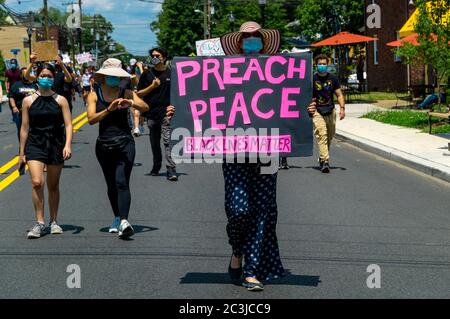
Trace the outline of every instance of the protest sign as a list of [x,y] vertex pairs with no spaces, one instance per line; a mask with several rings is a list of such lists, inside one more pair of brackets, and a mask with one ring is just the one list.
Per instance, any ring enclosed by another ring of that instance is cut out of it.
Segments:
[[225,55],[220,41],[220,38],[213,38],[215,39],[210,39],[198,41],[196,41],[197,56],[221,56]]
[[[282,157],[312,156],[312,121],[307,111],[307,107],[312,99],[312,53],[301,53],[270,56],[261,55],[249,56],[234,56],[201,58],[178,57],[174,59],[172,71],[171,102],[177,109],[172,122],[174,128],[183,128],[190,132],[190,136],[172,136],[172,144],[182,145],[182,154],[204,154],[279,153]],[[245,130],[245,134],[231,134],[237,129]],[[250,128],[254,130],[249,133]]]
[[76,59],[78,63],[78,64],[82,64],[92,62],[93,60],[92,54],[90,53],[82,53],[84,54],[80,54],[76,55]]
[[33,47],[33,51],[36,53],[38,62],[53,61],[57,60],[58,52],[58,42],[56,41],[39,41],[34,43]]

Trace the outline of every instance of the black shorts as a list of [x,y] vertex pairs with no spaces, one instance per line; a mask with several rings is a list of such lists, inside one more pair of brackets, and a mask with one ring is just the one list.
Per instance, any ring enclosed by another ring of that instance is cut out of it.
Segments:
[[91,91],[91,86],[84,86],[83,89],[83,93],[90,93]]

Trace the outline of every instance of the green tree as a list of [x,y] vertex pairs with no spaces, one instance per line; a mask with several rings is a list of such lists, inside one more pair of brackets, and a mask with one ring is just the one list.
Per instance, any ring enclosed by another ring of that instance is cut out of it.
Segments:
[[[417,63],[424,65],[431,65],[437,84],[437,93],[441,92],[441,86],[446,79],[450,74],[450,2],[447,0],[417,0],[416,5],[419,11],[417,22],[415,26],[415,30],[418,34],[418,39],[419,45],[417,46],[408,43],[399,49],[397,54],[404,57],[404,62],[408,64]],[[439,103],[441,102],[439,95]]]
[[359,33],[359,29],[364,26],[365,4],[365,0],[299,0],[300,3],[296,10],[296,16],[297,22],[293,29],[306,38],[311,41],[315,41],[329,37],[341,31],[346,31],[354,33]]
[[[166,48],[173,55],[188,55],[195,51],[195,41],[200,40],[204,38],[204,13],[194,11],[197,10],[204,11],[204,0],[187,0],[182,2],[177,0],[165,0],[162,6],[162,10],[158,16],[157,20],[151,24],[151,29],[156,33],[159,45]],[[218,37],[232,31],[237,31],[240,25],[247,21],[255,21],[262,24],[261,10],[257,0],[213,0],[213,4],[215,11],[211,18],[211,37]],[[291,21],[288,12],[292,12],[292,2],[287,2],[283,0],[269,0],[265,12],[265,23],[264,27],[279,29],[283,36],[291,36],[295,34],[285,27]],[[236,20],[230,21],[231,12]]]
[[157,36],[158,45],[168,50],[169,54],[174,55],[188,55],[195,51],[195,41],[203,38],[203,15],[194,12],[197,9],[203,10],[202,1],[198,0],[181,1],[175,0],[165,0],[162,6],[162,10],[159,14],[157,20],[151,23],[151,30],[155,32]]
[[[2,9],[4,8],[0,8],[0,25],[4,25],[9,24],[6,21],[6,16],[7,18],[8,14],[5,10]],[[2,4],[6,1],[4,0],[0,0],[0,4]]]

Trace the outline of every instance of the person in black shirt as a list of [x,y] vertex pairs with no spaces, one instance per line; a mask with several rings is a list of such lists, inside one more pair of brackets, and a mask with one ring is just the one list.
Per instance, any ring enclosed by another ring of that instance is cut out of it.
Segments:
[[320,169],[322,173],[330,173],[329,158],[330,160],[329,152],[330,146],[336,130],[336,113],[334,101],[334,94],[337,97],[340,108],[339,116],[342,121],[345,117],[345,102],[338,78],[328,72],[328,67],[330,60],[326,55],[320,55],[315,58],[315,63],[317,66],[317,73],[314,74],[313,79],[313,97],[317,104],[317,109],[313,117],[314,131],[319,147],[319,159]]
[[31,82],[24,78],[25,68],[23,68],[21,78],[19,81],[15,82],[10,89],[8,96],[9,100],[10,107],[13,115],[13,120],[17,127],[17,131],[19,142],[20,140],[20,132],[22,121],[22,114],[21,116],[22,108],[22,103],[25,97],[29,96],[33,94],[37,91],[38,87],[35,83]]
[[[72,69],[68,70],[65,66],[62,60],[61,56],[56,56],[56,64],[55,66],[56,72],[54,80],[54,92],[59,95],[64,96],[69,104],[70,111],[72,112],[72,85],[73,79],[71,74],[73,73]],[[37,56],[34,52],[30,57],[30,64],[26,70],[25,77],[28,80],[32,82],[36,82],[37,78],[31,75],[31,72],[33,65],[37,59]]]
[[162,136],[165,149],[165,155],[167,163],[167,178],[171,181],[177,181],[176,166],[170,154],[171,150],[169,145],[171,132],[170,121],[174,113],[175,109],[170,102],[170,79],[171,71],[166,67],[166,63],[168,54],[164,49],[160,48],[150,50],[153,67],[145,71],[141,76],[139,81],[137,94],[150,106],[150,111],[144,114],[148,121],[148,125],[150,132],[150,140],[153,156],[153,167],[150,174],[157,177],[162,165],[162,154],[160,142]]

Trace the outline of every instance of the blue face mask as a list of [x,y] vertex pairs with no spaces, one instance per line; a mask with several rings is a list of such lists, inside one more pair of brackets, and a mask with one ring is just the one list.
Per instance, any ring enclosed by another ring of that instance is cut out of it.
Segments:
[[318,74],[319,73],[327,73],[328,71],[328,66],[326,65],[319,64],[317,67]]
[[250,38],[245,38],[243,41],[243,52],[246,54],[254,54],[258,53],[262,50],[263,46],[263,44],[261,38],[255,37],[248,37]]
[[106,77],[106,82],[107,86],[111,87],[115,87],[119,86],[121,79],[119,77],[107,76]]
[[39,78],[38,81],[39,88],[48,90],[52,88],[54,83],[54,79],[48,78]]
[[15,64],[11,64],[11,68],[12,70],[16,70],[17,69],[17,65]]

